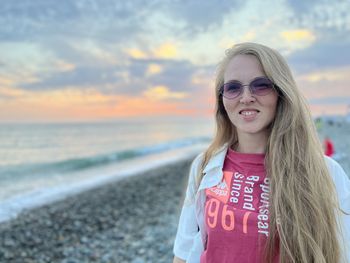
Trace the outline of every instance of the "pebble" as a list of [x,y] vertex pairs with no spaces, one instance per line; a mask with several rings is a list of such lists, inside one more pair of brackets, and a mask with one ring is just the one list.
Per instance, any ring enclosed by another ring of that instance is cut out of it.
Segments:
[[143,259],[139,257],[135,258],[132,262],[133,263],[145,263],[144,259]]
[[187,177],[192,158],[188,160],[155,169],[146,173],[95,189],[46,206],[22,213],[19,217],[11,221],[0,224],[0,262],[27,262],[74,263],[87,262],[110,263],[118,262],[125,263],[171,262],[173,257],[172,248],[177,226],[178,218],[182,202],[182,197],[187,181]]

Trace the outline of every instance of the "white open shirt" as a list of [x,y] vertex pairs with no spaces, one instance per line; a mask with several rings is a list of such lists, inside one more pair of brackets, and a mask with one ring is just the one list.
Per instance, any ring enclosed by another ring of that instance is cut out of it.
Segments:
[[[205,189],[215,186],[222,180],[223,174],[222,169],[228,147],[227,143],[214,154],[206,166],[203,171],[204,175],[197,190],[195,179],[198,175],[203,156],[203,153],[198,155],[193,162],[191,166],[185,200],[181,212],[173,251],[175,256],[184,260],[188,263],[200,263],[200,257],[204,250],[204,246],[207,236],[204,219],[205,195]],[[331,175],[333,179],[341,209],[349,215],[342,214],[339,219],[340,221],[342,237],[340,237],[342,248],[342,262],[350,263],[350,181],[342,168],[337,162],[330,158],[325,156],[325,159]]]

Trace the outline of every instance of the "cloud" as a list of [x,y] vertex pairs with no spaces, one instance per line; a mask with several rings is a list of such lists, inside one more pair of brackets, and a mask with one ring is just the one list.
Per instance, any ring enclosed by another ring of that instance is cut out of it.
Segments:
[[66,21],[72,21],[79,17],[79,13],[77,8],[73,2],[64,0],[60,2],[60,4],[52,0],[47,1],[43,0],[29,1],[31,0],[24,0],[20,2],[8,1],[2,1],[1,5],[2,11],[2,15],[0,18],[0,25],[1,31],[0,38],[4,40],[21,40],[39,33],[48,33],[48,25],[57,24],[56,31],[60,31],[62,24],[66,24]]
[[303,74],[299,76],[299,80],[304,81],[306,81],[310,83],[321,84],[325,82],[329,83],[338,81],[339,82],[346,81],[344,84],[348,81],[350,81],[349,72],[350,74],[350,66],[345,66],[347,67],[328,68],[319,70],[305,74]]
[[223,21],[224,17],[228,14],[233,10],[238,13],[240,9],[244,4],[244,1],[239,0],[237,1],[227,1],[229,0],[220,1],[220,4],[214,1],[177,1],[168,0],[164,1],[157,1],[157,8],[159,13],[162,13],[171,20],[183,25],[182,32],[176,32],[174,33],[184,35],[187,37],[192,37],[196,34],[205,31],[209,30],[212,28],[220,26]]
[[147,99],[156,100],[176,99],[180,99],[184,98],[188,96],[188,93],[184,92],[174,92],[170,91],[168,87],[164,86],[157,86],[150,88],[143,92],[143,94]]
[[[176,94],[187,93],[193,92],[199,86],[203,86],[203,83],[199,83],[198,78],[203,78],[215,70],[212,68],[198,67],[186,61],[178,61],[159,59],[130,59],[124,66],[114,65],[95,66],[91,65],[81,66],[83,65],[67,66],[70,70],[60,70],[54,71],[49,74],[37,74],[35,81],[24,81],[16,84],[17,87],[26,90],[36,91],[74,89],[86,90],[91,88],[95,89],[104,94],[121,94],[133,96],[139,96],[144,92],[153,87],[164,86]],[[193,81],[196,77],[198,81]]]
[[32,83],[23,83],[19,85],[20,88],[30,90],[54,90],[65,89],[69,87],[76,87],[82,89],[105,84],[112,83],[116,81],[116,77],[114,73],[114,69],[110,67],[101,68],[97,68],[92,66],[81,66],[69,71],[59,71],[53,72],[49,75],[42,76],[38,76],[40,80],[36,82]]
[[[61,52],[57,54],[59,57],[67,55],[66,50],[69,49],[70,53],[74,53],[74,57],[78,57],[78,62],[82,61],[82,64],[86,64],[86,63],[98,66],[99,65],[111,64],[114,65],[118,64],[118,57],[119,53],[115,51],[116,47],[112,46],[107,42],[101,42],[100,40],[82,39],[83,40],[74,41],[68,40],[67,42],[69,46],[64,50],[60,50]],[[70,59],[72,58],[66,56]]]
[[165,43],[163,44],[153,51],[154,54],[156,58],[162,58],[167,59],[172,58],[176,58],[177,52],[178,54],[177,49],[175,45],[171,43]]
[[[0,101],[11,100],[15,100],[20,98],[28,94],[27,92],[20,89],[18,89],[10,87],[2,86],[2,84],[1,84],[0,89]],[[1,83],[1,81],[0,82]]]
[[319,98],[314,99],[310,99],[309,102],[312,104],[323,104],[321,105],[327,104],[334,104],[338,105],[343,104],[350,105],[350,96],[337,96],[333,97]]
[[57,60],[56,63],[56,67],[58,71],[63,71],[63,72],[67,71],[71,71],[75,69],[76,67],[76,65],[67,62],[62,60]]
[[316,6],[325,4],[325,3],[329,1],[319,0],[300,1],[291,0],[287,0],[288,5],[293,9],[296,14],[307,14],[311,12],[312,12],[315,7]]
[[350,2],[341,0],[334,0],[330,5],[330,2],[326,0],[321,1],[317,0],[303,1],[298,1],[288,0],[287,2],[294,12],[295,16],[289,18],[291,23],[303,27],[307,27],[314,30],[319,29],[345,30],[345,31],[350,29],[350,15],[348,11],[346,11],[350,9]]
[[5,86],[9,86],[14,84],[14,80],[11,78],[5,76],[1,76],[0,74],[0,85],[1,87]]
[[[306,96],[310,103],[316,110],[315,105],[318,105],[318,110],[320,110],[322,106],[326,112],[328,105],[333,105],[337,104],[339,110],[346,108],[350,103],[350,90],[348,87],[348,83],[350,83],[350,66],[345,66],[347,67],[342,67],[323,69],[303,74],[297,76],[296,80],[303,94]],[[341,110],[343,114],[345,112]]]
[[167,43],[163,43],[151,49],[149,48],[145,49],[147,50],[142,50],[138,48],[130,48],[125,50],[125,53],[129,55],[131,58],[138,59],[169,59],[176,58],[178,52],[175,44],[168,42]]
[[[25,39],[29,36],[44,37],[49,35],[54,36],[88,37],[94,36],[99,38],[103,37],[107,38],[113,36],[114,39],[126,39],[136,32],[142,29],[142,22],[148,14],[144,10],[148,10],[150,6],[147,1],[140,1],[143,8],[135,8],[136,4],[128,4],[119,1],[105,0],[98,1],[94,0],[89,1],[77,0],[78,1],[63,0],[59,2],[52,0],[38,0],[34,1],[28,0],[24,0],[19,2],[13,1],[7,1],[2,4],[2,15],[0,19],[1,31],[3,39],[10,40],[16,40]],[[112,34],[114,29],[119,34]]]
[[317,70],[330,68],[335,67],[341,67],[349,65],[350,57],[349,47],[350,41],[345,38],[339,36],[333,39],[327,40],[321,39],[308,47],[304,49],[297,50],[288,56],[288,60],[296,71],[296,72],[301,73],[306,73],[311,72]]
[[[350,35],[346,33],[350,30],[350,1],[335,0],[331,5],[326,1],[282,1],[276,0],[264,2],[258,0],[242,1],[221,1],[219,5],[216,1],[152,0],[124,1],[104,0],[63,0],[59,2],[52,0],[24,0],[20,1],[2,1],[0,21],[0,49],[3,50],[0,63],[1,70],[0,79],[2,98],[18,99],[19,106],[21,97],[55,93],[57,97],[72,96],[77,100],[68,102],[80,104],[78,97],[84,98],[94,106],[93,97],[99,98],[96,103],[122,104],[123,98],[135,106],[147,97],[158,96],[158,101],[154,100],[151,112],[155,112],[157,105],[166,108],[166,103],[170,103],[169,110],[206,107],[211,104],[212,88],[215,66],[223,56],[225,49],[236,43],[249,41],[262,43],[277,49],[285,55],[309,99],[348,96],[344,89],[345,82],[340,79],[348,75]],[[128,104],[126,103],[118,109],[125,110]],[[141,109],[146,111],[146,106],[142,104]],[[44,100],[49,97],[36,97]]]
[[162,72],[163,71],[163,67],[161,65],[153,63],[149,64],[149,65],[147,69],[146,76],[148,76],[158,74]]
[[298,29],[294,30],[291,30],[283,31],[280,33],[283,39],[288,42],[290,43],[301,42],[306,42],[310,43],[314,42],[316,38],[314,34],[314,33],[309,30],[305,29]]
[[126,52],[129,56],[135,59],[145,59],[149,56],[146,53],[136,48],[130,48],[132,49],[127,49]]

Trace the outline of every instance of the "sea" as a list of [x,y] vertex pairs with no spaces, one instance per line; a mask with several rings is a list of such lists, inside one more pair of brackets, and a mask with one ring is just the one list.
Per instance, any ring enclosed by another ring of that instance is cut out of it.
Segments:
[[0,222],[6,221],[16,217],[21,211],[43,205],[92,188],[138,174],[150,169],[186,158],[193,157],[207,147],[214,133],[214,123],[213,119],[201,117],[174,117],[170,118],[151,118],[123,119],[110,121],[66,123],[0,123]]

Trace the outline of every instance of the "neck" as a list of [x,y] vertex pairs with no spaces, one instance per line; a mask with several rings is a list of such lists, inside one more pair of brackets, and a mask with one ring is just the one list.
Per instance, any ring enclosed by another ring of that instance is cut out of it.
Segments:
[[254,135],[245,134],[243,135],[238,136],[238,142],[235,148],[237,149],[234,149],[238,152],[245,153],[265,153],[266,149],[267,141],[267,135],[258,136]]

